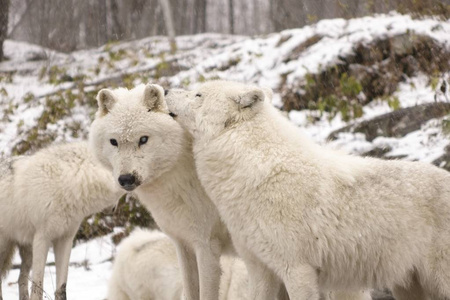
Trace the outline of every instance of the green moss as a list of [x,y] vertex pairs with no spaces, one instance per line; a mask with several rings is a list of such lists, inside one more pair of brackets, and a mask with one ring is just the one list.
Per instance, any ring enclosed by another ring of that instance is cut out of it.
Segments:
[[8,97],[8,92],[7,91],[3,86],[0,90],[0,95],[4,97]]
[[399,101],[398,97],[394,96],[390,96],[392,97],[388,97],[387,100],[388,105],[391,109],[395,111],[396,110],[400,109],[401,107],[400,101]]
[[135,74],[126,74],[122,75],[122,81],[124,86],[129,89],[133,88],[135,85],[135,80],[139,78],[139,74],[133,73]]
[[136,227],[153,228],[157,227],[150,213],[142,206],[138,200],[130,197],[128,198],[123,196],[119,201],[115,208],[114,213],[110,208],[104,211],[86,218],[81,225],[76,236],[76,239],[81,240],[85,240],[104,235],[112,232],[114,227],[123,227],[125,230],[125,235],[120,234],[113,237],[113,242],[118,243],[125,236],[131,232]]
[[200,74],[197,79],[198,82],[202,83],[206,81],[206,77],[202,74]]
[[432,76],[430,77],[430,81],[429,83],[433,91],[436,90],[437,87],[439,83],[440,79],[440,77],[436,76]]
[[340,82],[340,88],[344,96],[351,97],[356,97],[362,90],[363,89],[361,83],[360,83],[352,76],[348,76],[348,74],[346,73],[342,73],[340,79],[339,84]]
[[127,52],[123,49],[121,49],[117,51],[111,51],[113,50],[108,51],[108,54],[110,61],[118,61],[122,60],[127,57]]
[[14,75],[16,71],[12,71],[8,72],[0,73],[0,82],[9,83],[13,83],[13,75]]
[[103,50],[107,52],[111,51],[111,50],[113,46],[118,44],[118,41],[110,41],[104,46]]
[[24,103],[29,103],[33,101],[34,99],[35,101],[35,95],[33,93],[29,92],[28,92],[23,98]]
[[442,130],[445,135],[450,136],[450,119],[448,118],[446,118],[442,120]]
[[187,77],[185,78],[181,81],[181,85],[184,87],[188,87],[190,84],[191,83],[190,78]]
[[339,112],[343,120],[347,122],[353,119],[361,117],[363,114],[363,108],[361,104],[354,100],[348,101],[350,100],[339,98],[334,95],[330,95],[323,98],[321,98],[316,102],[310,102],[310,109],[318,109],[321,113],[322,116],[325,111],[329,113],[328,119],[331,121]]

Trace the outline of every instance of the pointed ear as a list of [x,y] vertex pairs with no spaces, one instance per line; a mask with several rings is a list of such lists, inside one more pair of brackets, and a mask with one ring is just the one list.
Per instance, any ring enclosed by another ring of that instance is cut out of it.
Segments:
[[162,87],[158,85],[154,84],[147,84],[145,87],[144,94],[143,103],[147,108],[149,110],[159,110],[157,111],[165,110],[166,106],[164,100],[164,91]]
[[265,98],[265,94],[264,93],[261,89],[256,88],[242,94],[235,98],[236,103],[242,108],[245,108],[250,107],[257,103],[262,102],[263,102]]
[[101,89],[97,95],[98,108],[99,106],[98,112],[100,116],[103,116],[109,113],[113,107],[117,100],[111,90],[107,89]]

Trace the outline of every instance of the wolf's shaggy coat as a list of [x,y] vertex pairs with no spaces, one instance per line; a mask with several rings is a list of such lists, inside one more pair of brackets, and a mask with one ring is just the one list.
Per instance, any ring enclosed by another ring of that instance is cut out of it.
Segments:
[[[206,194],[197,177],[192,153],[190,136],[169,114],[164,99],[164,92],[159,85],[138,86],[131,90],[121,88],[113,90],[101,90],[98,95],[99,110],[91,127],[90,138],[91,148],[97,157],[113,174],[116,181],[122,181],[124,189],[133,191],[151,213],[161,230],[174,240],[181,267],[186,300],[198,300],[217,299],[220,281],[220,256],[224,248],[231,246],[227,230],[221,221],[216,208]],[[124,182],[121,178],[133,179]]]
[[397,300],[425,299],[425,295],[433,297],[450,298],[450,174],[436,167],[419,162],[385,161],[376,159],[355,157],[334,152],[314,144],[264,100],[265,96],[261,88],[232,82],[212,81],[191,92],[168,93],[166,100],[170,111],[178,115],[177,120],[194,135],[194,152],[198,174],[203,186],[217,207],[230,232],[237,249],[243,248],[255,256],[244,256],[246,263],[267,266],[284,281],[291,299],[302,300],[319,300],[319,289],[359,289],[369,287],[391,287]]
[[[108,300],[182,300],[182,290],[181,273],[173,242],[162,232],[137,229],[119,245],[119,252],[115,258],[112,276],[109,283]],[[245,265],[240,259],[233,256],[221,256],[221,262],[222,274],[221,278],[219,300],[249,300],[248,291],[248,277]],[[370,300],[370,293],[349,293],[339,292],[337,293],[329,293],[323,300]]]
[[19,289],[20,299],[28,299],[28,275],[32,260],[32,287],[31,300],[42,300],[43,290],[43,278],[47,255],[50,245],[54,248],[56,268],[56,299],[65,299],[69,260],[73,239],[83,218],[115,204],[124,193],[115,182],[110,172],[98,164],[97,160],[89,153],[87,143],[74,143],[47,147],[30,156],[23,156],[4,161],[0,166],[0,206],[2,213],[0,220],[0,275],[5,275],[9,268],[9,261],[16,245],[18,245],[22,259],[22,265],[19,281]]

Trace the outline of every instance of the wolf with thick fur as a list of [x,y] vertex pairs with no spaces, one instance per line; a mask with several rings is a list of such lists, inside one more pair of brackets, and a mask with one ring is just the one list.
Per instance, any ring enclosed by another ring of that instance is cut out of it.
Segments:
[[[130,300],[134,299],[145,300],[182,300],[182,278],[173,241],[161,232],[137,229],[119,245],[119,251],[114,261],[113,271],[109,283],[108,300]],[[240,265],[234,257],[221,256],[221,266],[223,271],[221,279],[219,300],[246,300],[246,289],[245,266]]]
[[32,280],[31,300],[42,300],[43,292],[43,277],[48,252],[50,247],[54,248],[56,268],[56,299],[66,299],[66,287],[70,254],[74,237],[83,218],[115,204],[124,193],[115,182],[110,172],[101,166],[89,152],[87,143],[73,143],[53,146],[49,147],[29,156],[22,156],[3,161],[0,167],[0,206],[3,214],[0,220],[0,274],[4,275],[9,269],[9,262],[16,245],[18,245],[22,259],[22,265],[19,281],[19,289],[20,299],[28,299],[28,276],[30,264],[32,268]]
[[[168,237],[159,231],[154,231],[137,229],[127,238],[123,240],[119,246],[119,251],[115,258],[112,274],[109,283],[108,300],[182,300],[182,290],[181,273],[174,245]],[[248,277],[245,265],[239,258],[223,255],[221,259],[222,276],[221,276],[219,300],[249,300],[248,291]],[[370,300],[370,293],[345,293],[341,292],[327,295],[324,299],[329,300]]]
[[184,291],[187,300],[205,300],[218,298],[220,278],[220,256],[225,248],[231,246],[228,233],[220,219],[217,210],[206,194],[196,175],[192,152],[190,135],[170,116],[164,101],[164,91],[160,86],[150,84],[138,86],[131,90],[121,88],[113,90],[103,89],[97,95],[99,108],[90,130],[90,144],[93,152],[102,164],[108,168],[124,190],[134,192],[149,211],[163,232],[173,239],[181,266]]
[[244,256],[246,263],[267,266],[284,281],[291,299],[302,300],[319,300],[319,289],[359,289],[368,287],[391,288],[397,300],[426,299],[426,297],[450,298],[450,173],[433,166],[417,162],[389,161],[351,156],[335,152],[315,144],[299,132],[298,128],[283,117],[265,100],[265,93],[258,87],[233,82],[211,81],[192,91],[169,92],[165,99],[169,109],[194,137],[193,149],[199,179],[216,206],[230,233],[237,248],[247,249],[254,257]]

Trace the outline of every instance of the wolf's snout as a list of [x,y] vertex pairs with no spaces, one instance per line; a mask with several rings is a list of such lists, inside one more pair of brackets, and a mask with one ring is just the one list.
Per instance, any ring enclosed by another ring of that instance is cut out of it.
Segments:
[[164,92],[164,94],[166,97],[169,92],[169,90],[165,89]]
[[118,179],[119,183],[124,189],[128,190],[132,190],[135,188],[136,184],[136,177],[132,174],[126,174],[124,175],[120,175]]

